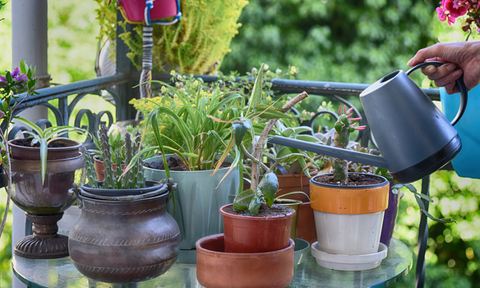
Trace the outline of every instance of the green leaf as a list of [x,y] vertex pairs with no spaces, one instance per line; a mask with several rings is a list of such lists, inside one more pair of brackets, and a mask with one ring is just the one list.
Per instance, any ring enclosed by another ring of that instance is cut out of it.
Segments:
[[432,215],[425,210],[423,209],[421,209],[422,214],[423,213],[429,218],[434,221],[446,224],[451,223],[456,223],[456,221],[450,218],[437,218]]
[[244,136],[246,133],[250,128],[251,127],[247,121],[243,121],[245,122],[233,123],[232,124],[235,135],[235,144],[238,146],[240,146]]
[[42,184],[43,186],[45,179],[47,162],[48,145],[45,138],[44,140],[43,138],[41,139],[40,140],[40,154],[41,166]]
[[258,106],[255,112],[256,115],[261,114],[259,117],[263,119],[269,119],[267,120],[274,119],[282,118],[287,119],[292,118],[290,115],[283,113],[287,110],[279,108],[275,108],[263,105],[258,105]]
[[248,208],[248,212],[251,214],[257,214],[259,213],[259,209],[261,206],[262,202],[260,198],[258,197],[254,197],[250,203],[250,204]]
[[319,139],[313,136],[309,135],[305,135],[307,134],[303,135],[297,135],[296,138],[298,140],[314,143],[318,143],[319,141]]
[[262,90],[263,72],[264,65],[263,63],[259,69],[257,77],[256,77],[254,85],[251,93],[251,97],[249,98],[248,109],[246,115],[249,115],[250,111],[257,108],[257,105],[261,103]]
[[409,184],[404,184],[406,188],[410,190],[412,192],[417,192],[417,190],[414,185],[407,183]]
[[20,63],[20,71],[22,74],[26,74],[28,70],[28,67],[24,61],[25,60],[21,60]]
[[271,207],[275,199],[275,195],[278,190],[279,186],[278,179],[276,175],[272,172],[268,172],[270,173],[266,173],[262,179],[259,184],[259,189],[263,195],[268,206]]
[[256,194],[252,189],[248,189],[239,193],[235,198],[233,202],[233,206],[234,210],[239,211],[247,209],[252,201]]

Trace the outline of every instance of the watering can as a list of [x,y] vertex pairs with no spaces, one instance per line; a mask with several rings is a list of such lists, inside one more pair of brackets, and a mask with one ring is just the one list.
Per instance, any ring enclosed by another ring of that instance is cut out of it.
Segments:
[[269,138],[268,142],[312,152],[388,169],[392,176],[400,183],[407,183],[416,181],[436,171],[446,165],[460,152],[462,145],[461,140],[454,126],[463,115],[467,103],[468,91],[463,81],[463,76],[456,81],[461,95],[461,100],[458,112],[451,123],[446,118],[424,92],[407,76],[417,69],[431,65],[438,67],[446,63],[434,61],[419,64],[406,72],[399,70],[389,74],[368,87],[360,94],[360,98],[368,124],[382,156],[378,156],[329,146],[276,136]]

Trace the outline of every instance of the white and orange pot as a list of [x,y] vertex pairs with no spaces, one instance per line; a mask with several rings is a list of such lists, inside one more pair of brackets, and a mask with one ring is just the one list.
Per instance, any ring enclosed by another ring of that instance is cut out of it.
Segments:
[[334,254],[360,255],[378,252],[384,213],[388,206],[389,188],[389,183],[384,177],[370,174],[365,174],[373,177],[377,177],[383,180],[380,184],[353,186],[327,184],[315,181],[315,176],[310,180],[310,192],[311,206],[314,211],[315,223],[319,250],[325,252]]

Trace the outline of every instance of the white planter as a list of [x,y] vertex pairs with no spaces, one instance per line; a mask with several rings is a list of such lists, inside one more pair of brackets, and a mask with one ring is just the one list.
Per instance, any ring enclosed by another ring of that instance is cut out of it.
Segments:
[[367,214],[349,215],[327,213],[314,210],[315,223],[319,250],[329,253],[336,254],[346,254],[351,255],[368,254],[378,252],[379,244],[384,216],[384,211],[376,213]]

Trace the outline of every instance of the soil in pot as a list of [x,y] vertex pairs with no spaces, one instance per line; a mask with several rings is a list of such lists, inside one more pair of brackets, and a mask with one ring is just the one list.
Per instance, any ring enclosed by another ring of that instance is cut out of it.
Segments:
[[[347,186],[373,185],[382,183],[383,181],[382,179],[377,177],[371,176],[368,174],[357,174],[349,173],[348,181],[346,185]],[[340,185],[338,182],[334,181],[333,175],[329,174],[325,174],[314,177],[315,181],[327,184],[334,185]]]
[[[79,149],[83,144],[77,141],[72,140],[68,139],[56,139],[48,144],[48,152],[47,159],[50,160],[71,158],[75,157],[79,155]],[[19,139],[14,139],[9,141],[11,155],[12,159],[25,160],[39,160],[40,156],[39,143],[31,145],[32,138],[21,138]]]
[[260,208],[259,209],[259,213],[257,214],[251,214],[246,211],[247,210],[238,211],[234,210],[233,206],[228,206],[223,209],[223,211],[229,213],[229,214],[238,215],[258,217],[269,217],[288,216],[295,212],[293,208],[286,206],[274,204],[272,207],[268,207],[266,204],[262,204]]
[[[167,156],[167,162],[169,169],[169,170],[176,171],[187,171],[186,165],[180,160],[174,157],[169,156],[168,158]],[[165,170],[165,167],[163,161],[153,161],[149,163],[144,163],[144,166],[154,169],[163,170]]]

